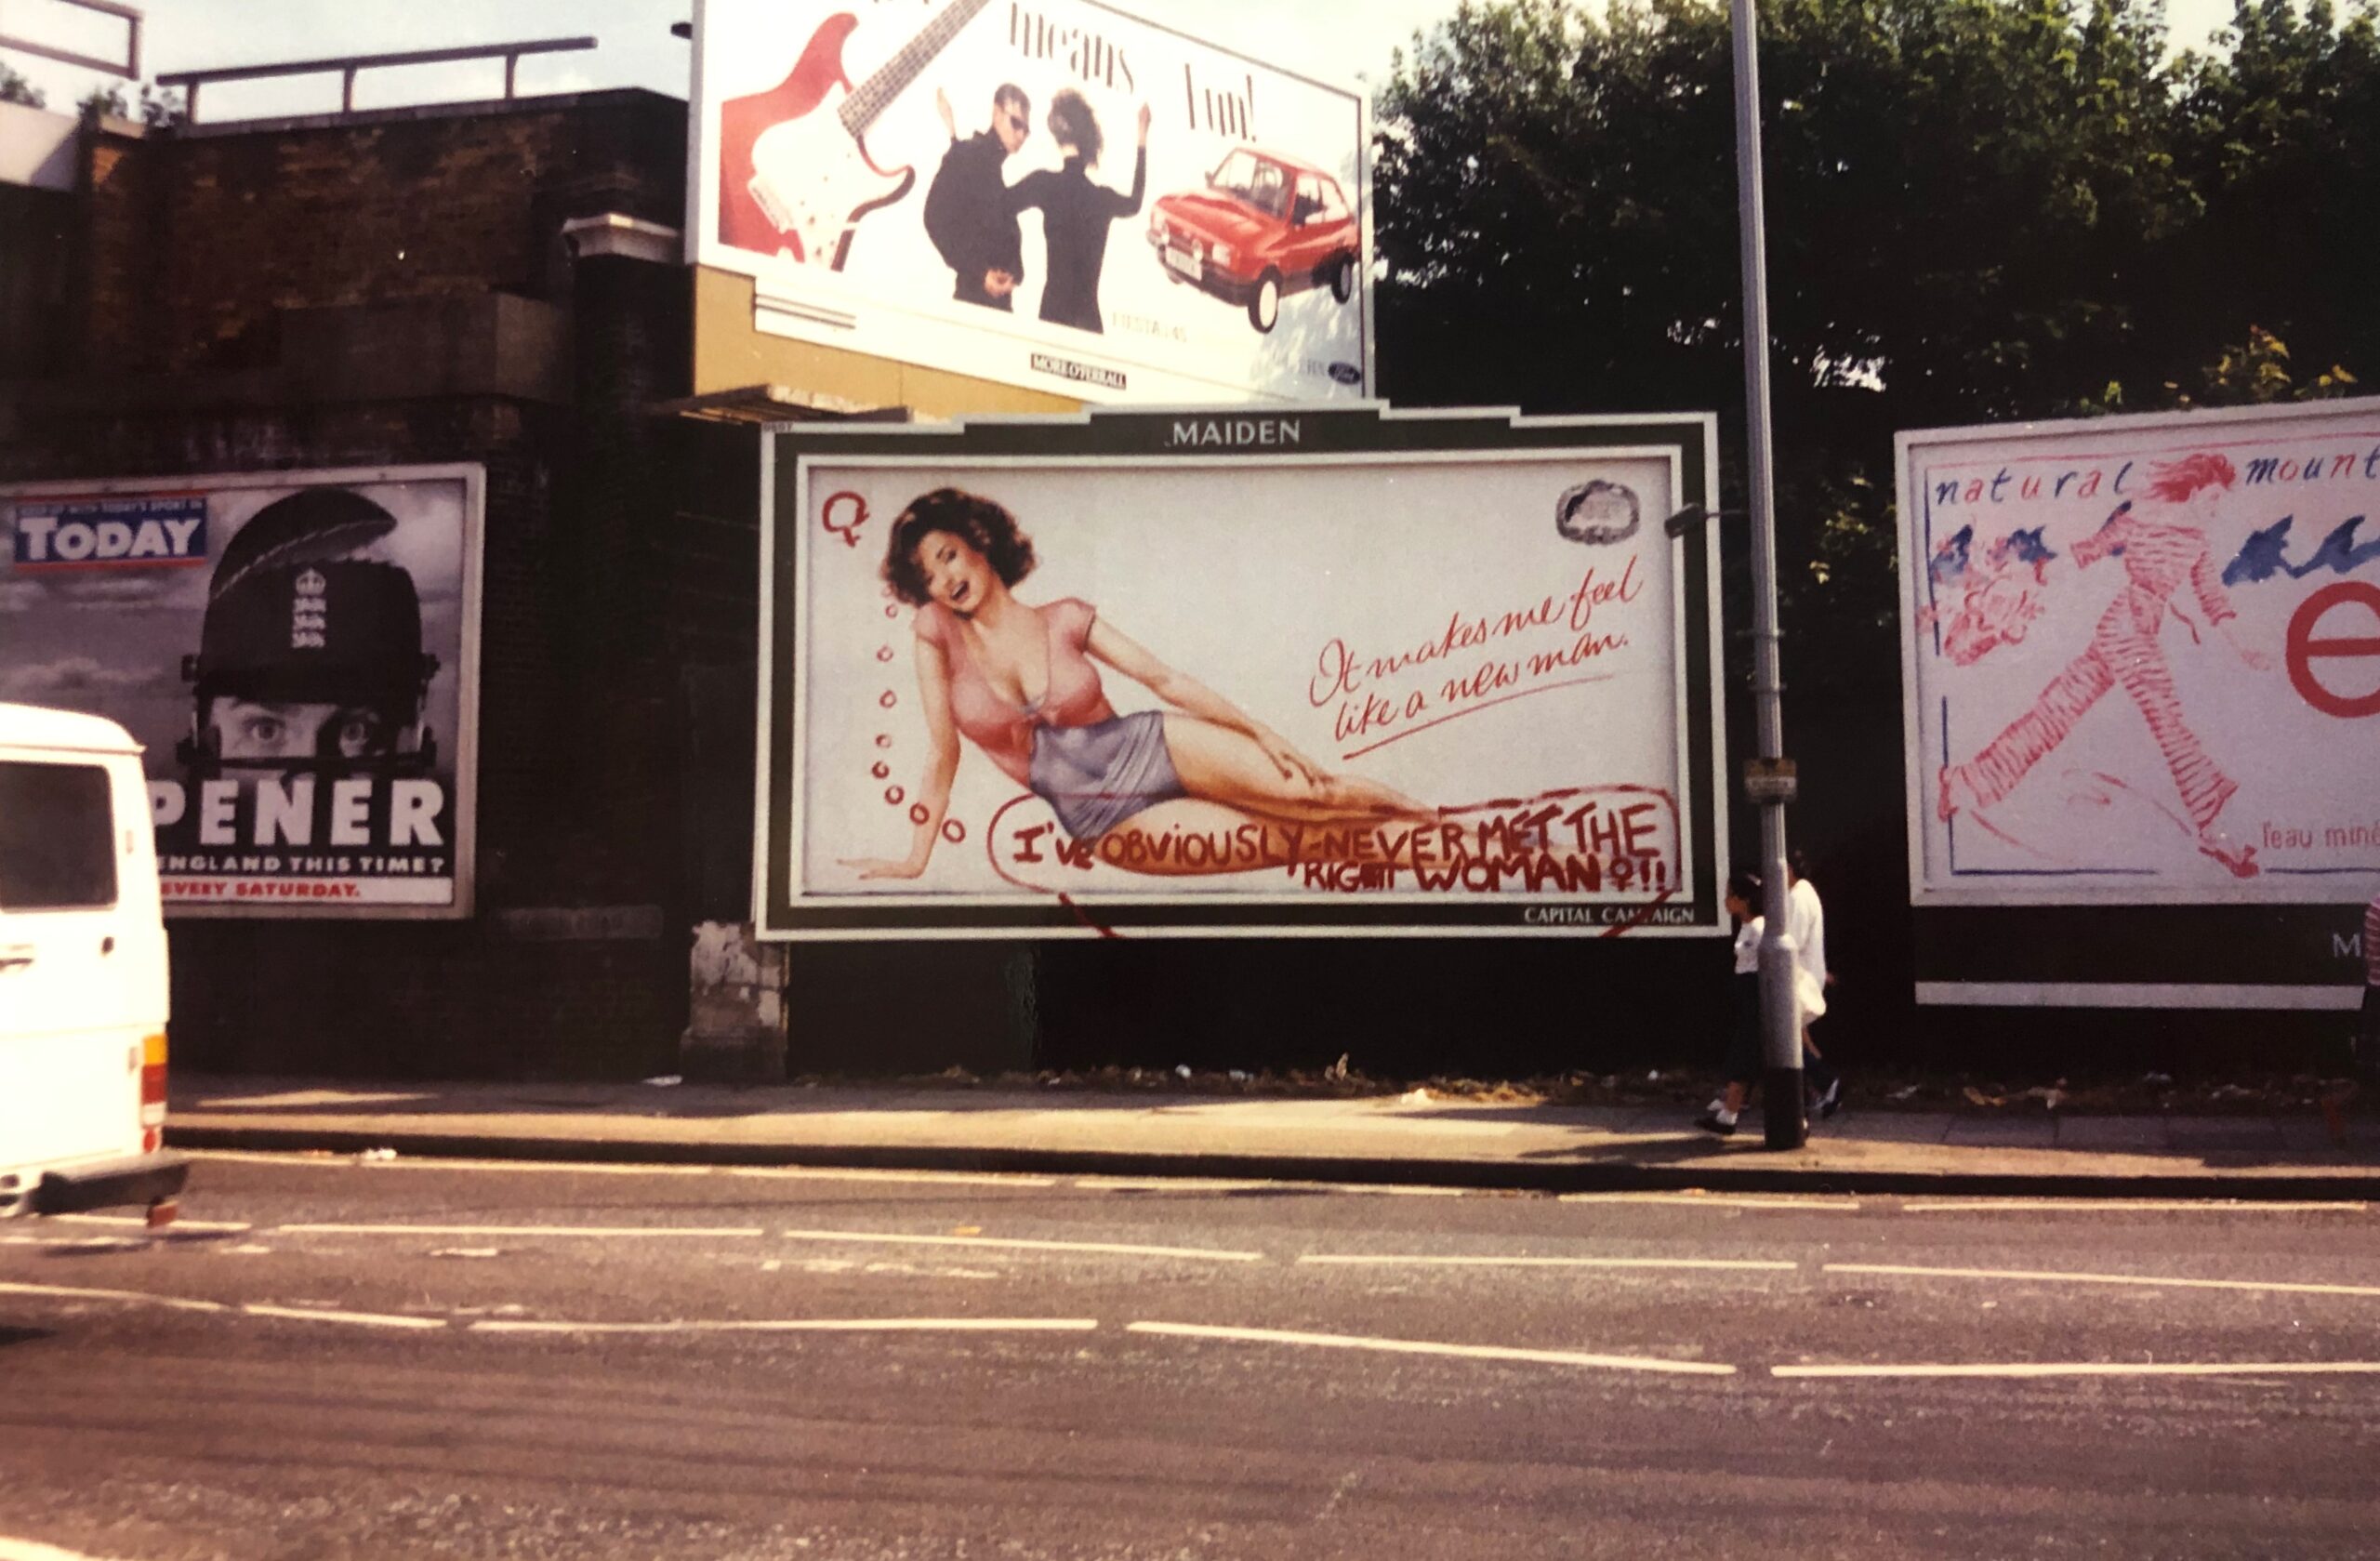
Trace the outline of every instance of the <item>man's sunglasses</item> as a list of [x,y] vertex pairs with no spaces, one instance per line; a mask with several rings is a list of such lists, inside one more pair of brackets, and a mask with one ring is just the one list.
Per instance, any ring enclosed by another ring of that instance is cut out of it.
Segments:
[[1025,118],[1013,112],[1004,112],[1003,116],[1009,127],[1019,137],[1025,137],[1029,132],[1029,126]]

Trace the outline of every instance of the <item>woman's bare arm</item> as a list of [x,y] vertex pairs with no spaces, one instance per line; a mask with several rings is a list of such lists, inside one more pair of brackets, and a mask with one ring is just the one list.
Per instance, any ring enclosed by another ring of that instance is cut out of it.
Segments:
[[914,822],[910,853],[904,859],[865,858],[844,860],[841,865],[860,870],[862,879],[912,879],[921,876],[931,859],[948,807],[951,789],[960,754],[959,740],[950,710],[946,657],[939,645],[920,636],[915,645],[921,713],[928,735],[928,756],[917,802],[925,809],[924,817]]

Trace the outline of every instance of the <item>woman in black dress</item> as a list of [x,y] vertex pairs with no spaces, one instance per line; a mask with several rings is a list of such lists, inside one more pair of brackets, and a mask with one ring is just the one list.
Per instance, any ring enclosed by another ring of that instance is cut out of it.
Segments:
[[1098,164],[1104,141],[1093,111],[1080,93],[1070,88],[1055,93],[1046,122],[1064,158],[1062,169],[1031,173],[1010,190],[1014,209],[1038,208],[1041,212],[1047,261],[1039,318],[1091,332],[1104,332],[1097,294],[1111,222],[1138,214],[1144,192],[1150,110],[1144,104],[1139,112],[1135,167],[1129,196],[1092,183],[1088,171]]

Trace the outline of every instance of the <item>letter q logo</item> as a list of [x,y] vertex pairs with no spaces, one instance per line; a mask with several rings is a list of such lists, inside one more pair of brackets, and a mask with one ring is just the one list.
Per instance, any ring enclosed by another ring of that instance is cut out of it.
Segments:
[[[2380,588],[2360,580],[2334,582],[2310,594],[2297,609],[2288,626],[2285,650],[2287,671],[2294,688],[2316,711],[2348,721],[2380,715],[2380,679],[2361,680],[2361,693],[2342,693],[2315,675],[2317,660],[2352,658],[2380,667]],[[2360,607],[2366,615],[2358,633],[2333,632],[2318,637],[2317,631],[2333,609],[2344,605]]]

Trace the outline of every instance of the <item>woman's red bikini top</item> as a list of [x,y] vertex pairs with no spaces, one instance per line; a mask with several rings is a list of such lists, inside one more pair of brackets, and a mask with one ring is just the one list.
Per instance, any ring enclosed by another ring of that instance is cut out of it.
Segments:
[[1049,682],[1038,702],[1020,707],[998,694],[985,677],[969,647],[962,620],[940,602],[928,602],[915,616],[915,633],[942,649],[947,669],[950,708],[956,727],[1018,783],[1029,786],[1032,734],[1035,726],[1078,727],[1115,719],[1115,712],[1104,696],[1100,675],[1085,649],[1097,611],[1088,603],[1071,597],[1031,609],[1043,626],[1048,652]]

